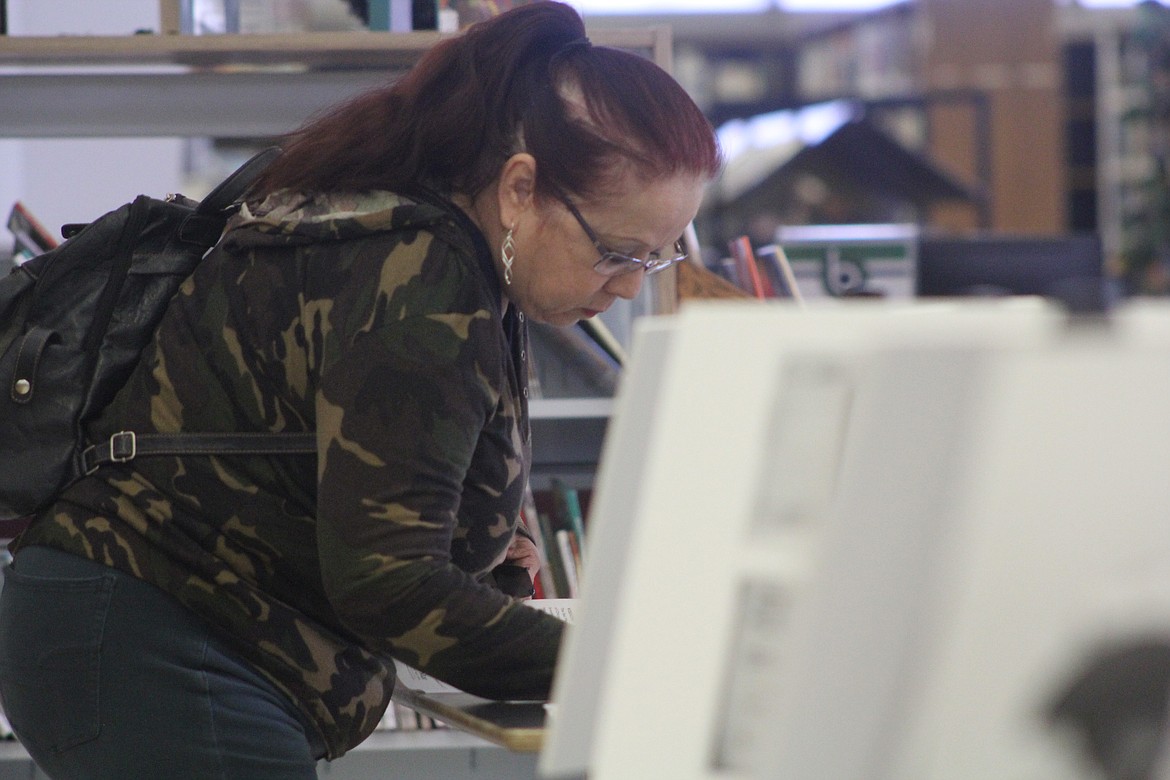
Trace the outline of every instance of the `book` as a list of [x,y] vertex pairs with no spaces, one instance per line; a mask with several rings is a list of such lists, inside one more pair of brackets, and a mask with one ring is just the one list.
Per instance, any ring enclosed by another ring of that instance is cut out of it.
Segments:
[[577,595],[583,568],[583,554],[586,536],[586,517],[591,490],[575,488],[559,478],[553,478],[548,489],[536,491],[534,497],[542,524],[542,532],[546,546],[550,569],[556,581],[556,596],[572,598]]
[[58,246],[58,242],[21,201],[15,201],[8,218],[7,227],[14,239],[14,264],[18,265]]
[[690,262],[685,262],[677,264],[677,286],[679,300],[730,299],[749,297],[749,294],[740,287],[719,274],[704,267]]
[[729,249],[734,260],[740,285],[748,292],[758,298],[767,298],[765,288],[749,237],[745,235],[729,241]]
[[759,248],[756,255],[765,273],[769,278],[776,297],[793,299],[797,304],[803,304],[803,299],[794,274],[786,254],[781,246],[777,244],[770,244]]
[[576,546],[578,569],[584,556],[585,536],[585,522],[577,489],[569,485],[561,479],[553,478],[551,482],[557,514],[560,520],[559,526],[571,533]]
[[579,321],[578,326],[602,349],[608,354],[619,367],[623,366],[627,361],[625,350],[617,339],[605,324],[597,317]]
[[538,522],[545,547],[545,560],[552,583],[552,588],[545,593],[546,597],[562,598],[570,596],[568,577],[565,567],[564,559],[556,538],[556,530],[553,525],[551,515],[547,512],[538,512]]
[[[176,35],[182,33],[182,8],[183,4],[182,0],[159,0],[160,33],[168,35]],[[0,0],[0,8],[3,8],[3,0]],[[4,34],[4,30],[0,27],[0,34]]]
[[531,486],[527,485],[525,489],[521,511],[521,519],[532,538],[537,550],[540,561],[540,567],[535,583],[536,591],[535,598],[551,598],[557,595],[556,590],[556,583],[549,565],[547,541],[541,524],[535,499]]
[[711,269],[722,278],[734,285],[743,292],[747,293],[745,285],[741,282],[737,265],[736,258],[729,256],[720,258],[718,264]]
[[413,0],[369,0],[368,7],[368,26],[370,30],[379,31],[402,32],[409,32],[413,30],[414,5]]
[[556,543],[566,580],[565,591],[568,598],[577,598],[579,594],[579,587],[581,564],[579,549],[572,532],[566,529],[560,529],[555,532]]
[[764,260],[758,253],[753,256],[753,260],[757,268],[761,288],[762,288],[760,297],[769,298],[773,298],[777,297],[777,292],[773,285],[771,277],[766,268]]
[[437,30],[439,26],[439,0],[413,0],[411,25],[413,30]]
[[530,380],[530,398],[536,385],[540,398],[566,398],[611,397],[615,394],[621,370],[621,362],[612,353],[613,345],[602,342],[599,329],[588,329],[582,326],[563,328],[531,321],[528,328],[530,376],[535,376],[535,383]]

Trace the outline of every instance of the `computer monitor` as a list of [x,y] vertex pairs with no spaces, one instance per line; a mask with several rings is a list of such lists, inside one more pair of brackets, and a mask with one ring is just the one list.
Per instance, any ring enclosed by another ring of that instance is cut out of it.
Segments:
[[1104,296],[1106,280],[1100,239],[1094,234],[1074,234],[1055,236],[980,235],[969,237],[927,235],[920,237],[917,253],[917,296],[924,297],[1030,295],[1055,297],[1062,300]]

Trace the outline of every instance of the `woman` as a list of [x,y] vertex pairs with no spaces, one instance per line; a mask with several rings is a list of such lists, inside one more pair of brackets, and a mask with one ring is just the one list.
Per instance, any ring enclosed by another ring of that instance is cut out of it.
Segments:
[[318,455],[145,457],[105,467],[74,485],[19,537],[0,603],[0,694],[13,727],[36,761],[53,777],[315,777],[315,759],[337,757],[362,741],[377,725],[393,686],[392,656],[474,694],[495,698],[543,698],[549,690],[563,624],[492,587],[491,572],[504,561],[534,569],[535,548],[516,530],[529,464],[526,319],[566,326],[637,294],[645,275],[681,258],[677,242],[721,162],[711,127],[678,85],[645,58],[589,44],[577,13],[558,2],[537,2],[496,17],[436,46],[401,81],[353,100],[294,133],[214,250],[173,301],[137,372],[90,432],[98,440],[116,431],[317,431]]

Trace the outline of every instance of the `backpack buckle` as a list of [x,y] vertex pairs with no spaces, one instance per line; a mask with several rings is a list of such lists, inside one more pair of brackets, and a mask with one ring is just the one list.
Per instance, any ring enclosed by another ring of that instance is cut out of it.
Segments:
[[106,442],[89,446],[81,453],[81,467],[84,474],[88,476],[94,473],[102,464],[112,462],[126,462],[135,458],[137,453],[137,442],[135,433],[131,431],[121,431],[111,435]]
[[121,431],[114,434],[110,437],[109,444],[110,460],[114,462],[126,462],[135,458],[137,447],[136,436],[133,431]]

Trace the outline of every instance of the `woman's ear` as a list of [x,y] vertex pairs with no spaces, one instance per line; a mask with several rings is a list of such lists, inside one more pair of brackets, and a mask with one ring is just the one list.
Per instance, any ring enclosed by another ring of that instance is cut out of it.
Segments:
[[499,208],[502,227],[506,229],[514,225],[521,215],[534,205],[536,178],[536,160],[531,154],[521,152],[513,155],[505,162],[500,175],[498,189]]

